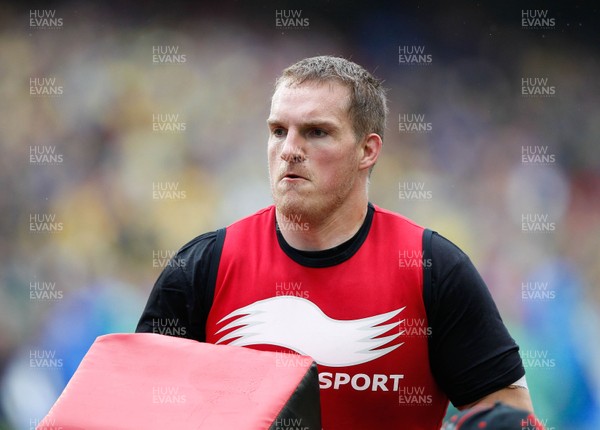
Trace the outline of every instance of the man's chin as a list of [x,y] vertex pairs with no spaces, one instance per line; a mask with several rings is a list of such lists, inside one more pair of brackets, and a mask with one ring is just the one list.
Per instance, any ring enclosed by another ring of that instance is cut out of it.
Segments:
[[310,202],[305,198],[298,196],[293,196],[285,195],[285,196],[274,197],[274,202],[278,212],[282,215],[289,217],[299,217],[297,216],[305,217],[309,216],[314,211],[311,207]]

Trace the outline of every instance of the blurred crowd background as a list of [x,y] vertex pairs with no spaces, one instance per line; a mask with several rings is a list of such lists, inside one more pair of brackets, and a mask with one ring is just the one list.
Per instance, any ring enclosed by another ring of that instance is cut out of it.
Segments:
[[[371,201],[442,233],[468,253],[487,282],[504,319],[521,348],[536,412],[550,429],[600,429],[600,246],[600,71],[598,7],[576,2],[463,2],[439,5],[411,1],[393,6],[344,2],[225,2],[110,2],[0,3],[0,368],[0,429],[33,429],[54,403],[94,339],[101,334],[133,331],[154,281],[174,251],[200,233],[224,226],[271,203],[266,164],[267,116],[274,81],[284,67],[304,57],[325,54],[341,55],[356,61],[385,81],[390,109],[383,154],[374,171],[370,188]],[[555,88],[549,96],[523,96],[523,78],[547,79],[538,88]],[[406,65],[399,58],[399,48],[422,47],[431,60]],[[545,11],[554,22],[524,27],[522,10]],[[421,131],[409,133],[400,128],[407,115],[420,115]],[[300,25],[282,27],[281,10],[301,18]],[[173,57],[154,57],[167,47]],[[425,192],[412,195],[399,191],[414,188]],[[53,22],[38,19],[54,11]],[[53,152],[53,157],[39,157],[40,151]],[[522,158],[533,152],[547,157]]]

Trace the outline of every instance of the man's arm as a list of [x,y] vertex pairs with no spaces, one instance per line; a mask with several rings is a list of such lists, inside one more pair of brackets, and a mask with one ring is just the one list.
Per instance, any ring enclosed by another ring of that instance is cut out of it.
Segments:
[[458,407],[459,410],[463,410],[471,408],[477,405],[493,405],[497,402],[501,402],[519,409],[522,409],[532,413],[534,412],[531,398],[528,389],[524,387],[515,385],[511,385],[507,387],[494,392],[470,404]]
[[[432,371],[438,383],[456,407],[461,410],[480,404],[501,401],[516,407],[532,411],[532,403],[524,379],[525,372],[518,351],[518,347],[508,332],[485,283],[467,256],[453,244],[435,233],[432,238],[432,285],[428,316],[432,332],[430,340],[430,360]],[[512,385],[522,385],[518,389]]]
[[204,294],[210,281],[209,276],[216,238],[216,232],[211,232],[197,237],[181,248],[165,268],[157,280],[151,292],[147,303],[136,328],[136,333],[156,333],[205,341],[205,328],[208,311]]
[[136,329],[136,333],[155,333],[201,340],[201,334],[198,327],[192,325],[191,318],[196,307],[191,292],[192,288],[184,273],[180,268],[167,265],[157,280],[151,292],[145,308],[141,316]]

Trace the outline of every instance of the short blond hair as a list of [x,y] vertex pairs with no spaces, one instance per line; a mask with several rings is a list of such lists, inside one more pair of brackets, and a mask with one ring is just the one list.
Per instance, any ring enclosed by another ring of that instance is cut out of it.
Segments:
[[283,84],[291,86],[313,81],[316,82],[337,81],[350,89],[350,100],[348,112],[358,140],[371,133],[375,133],[383,138],[388,113],[386,93],[381,81],[374,77],[360,65],[340,57],[326,56],[319,56],[304,59],[284,69],[281,76],[276,80],[275,89]]

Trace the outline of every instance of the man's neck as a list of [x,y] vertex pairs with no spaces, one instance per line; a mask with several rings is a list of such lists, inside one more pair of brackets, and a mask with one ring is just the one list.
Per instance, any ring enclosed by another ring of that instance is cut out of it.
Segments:
[[368,203],[366,199],[350,208],[344,208],[333,213],[326,218],[318,221],[312,220],[305,228],[285,228],[286,222],[289,226],[289,220],[282,214],[276,210],[276,216],[280,231],[287,243],[295,249],[303,251],[317,251],[329,249],[339,245],[350,239],[358,232],[364,221],[367,213]]

